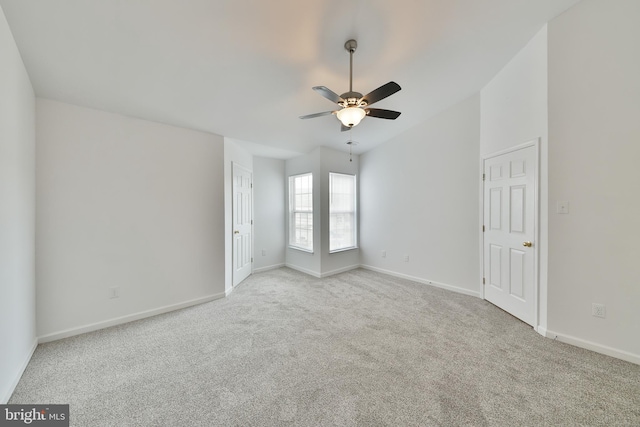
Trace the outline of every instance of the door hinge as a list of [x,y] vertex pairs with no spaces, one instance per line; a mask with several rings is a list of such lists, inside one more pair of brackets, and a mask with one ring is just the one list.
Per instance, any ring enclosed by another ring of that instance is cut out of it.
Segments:
[[253,188],[253,183],[251,183],[250,186],[250,188]]
[[251,260],[252,264],[254,262],[253,258],[252,256]]
[[485,283],[485,279],[483,276],[483,286]]
[[482,176],[482,180],[485,181],[486,177],[486,176],[483,172]]
[[482,232],[485,232],[485,227],[483,224],[482,228]]
[[251,220],[251,225],[253,225],[253,220]]

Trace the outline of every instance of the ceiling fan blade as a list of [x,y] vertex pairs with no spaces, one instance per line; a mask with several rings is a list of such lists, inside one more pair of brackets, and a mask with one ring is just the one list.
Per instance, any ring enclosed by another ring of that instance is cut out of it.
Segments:
[[337,94],[326,87],[324,86],[317,86],[312,88],[314,90],[324,97],[337,104],[338,104],[345,101]]
[[387,119],[394,120],[400,116],[401,112],[383,109],[367,108],[366,110],[367,116],[371,117]]
[[361,98],[361,100],[366,102],[369,106],[401,90],[401,87],[396,83],[392,81],[374,90],[368,94]]
[[327,111],[325,112],[316,113],[302,116],[298,117],[301,119],[306,119],[324,116],[330,115],[335,113],[335,111]]
[[342,124],[341,127],[341,132],[343,132],[351,130],[351,127],[346,126]]

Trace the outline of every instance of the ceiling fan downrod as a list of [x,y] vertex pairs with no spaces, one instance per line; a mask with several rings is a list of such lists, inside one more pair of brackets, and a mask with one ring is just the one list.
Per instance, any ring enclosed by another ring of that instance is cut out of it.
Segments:
[[341,95],[341,97],[345,102],[341,105],[344,107],[355,107],[366,106],[366,103],[358,103],[362,98],[362,94],[358,92],[353,92],[353,55],[357,48],[357,40],[351,39],[346,41],[344,47],[349,52],[350,58],[349,88],[349,91]]
[[349,52],[350,56],[350,67],[349,88],[349,92],[353,92],[352,86],[353,68],[353,54],[356,50],[357,48],[357,44],[356,40],[352,39],[351,39],[346,42],[344,46],[347,51]]

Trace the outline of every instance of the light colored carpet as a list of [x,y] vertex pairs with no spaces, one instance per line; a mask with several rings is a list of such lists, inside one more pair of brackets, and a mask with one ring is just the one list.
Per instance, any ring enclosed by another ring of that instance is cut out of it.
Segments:
[[359,269],[321,280],[285,268],[251,276],[226,299],[39,346],[9,403],[69,403],[73,426],[412,426],[543,426],[547,425],[588,426],[640,426],[640,366],[543,338],[529,327],[483,300]]

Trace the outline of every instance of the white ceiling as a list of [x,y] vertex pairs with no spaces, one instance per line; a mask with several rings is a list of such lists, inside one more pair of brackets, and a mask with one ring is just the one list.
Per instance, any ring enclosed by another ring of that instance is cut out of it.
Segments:
[[402,90],[374,106],[403,112],[396,121],[367,118],[353,130],[354,152],[364,152],[479,91],[546,22],[579,1],[573,0],[195,0],[0,0],[2,6],[38,96],[208,132],[247,142],[247,148],[278,157],[307,152],[320,145],[347,151],[348,132],[342,133],[335,115],[302,121],[297,116],[334,109],[332,103],[311,90],[312,86],[325,85],[339,94],[348,91],[349,56],[342,45],[351,37],[360,44],[354,56],[354,89],[364,94],[392,80],[402,85]]

